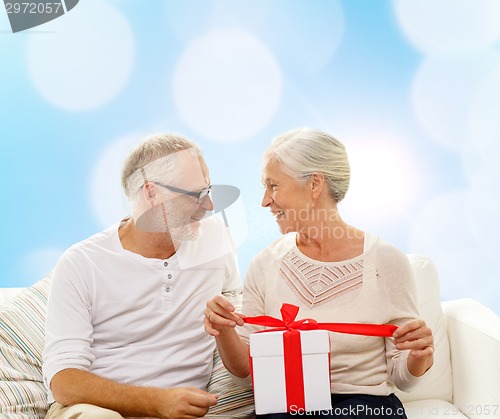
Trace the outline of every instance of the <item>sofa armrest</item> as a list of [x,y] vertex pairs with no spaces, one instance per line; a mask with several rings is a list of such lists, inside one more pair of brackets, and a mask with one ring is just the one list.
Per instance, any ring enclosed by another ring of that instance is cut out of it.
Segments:
[[453,403],[470,418],[500,417],[500,319],[494,312],[475,300],[471,299],[458,299],[441,303],[447,319],[447,327],[451,354],[453,382]]

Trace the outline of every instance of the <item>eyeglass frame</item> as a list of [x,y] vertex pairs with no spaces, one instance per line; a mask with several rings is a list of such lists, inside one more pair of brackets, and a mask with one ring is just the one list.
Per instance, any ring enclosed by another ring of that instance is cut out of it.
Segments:
[[158,186],[163,187],[170,190],[170,191],[183,194],[190,196],[195,197],[198,204],[201,204],[206,197],[210,194],[212,188],[212,184],[198,192],[190,191],[173,186],[154,181],[153,183],[157,184]]

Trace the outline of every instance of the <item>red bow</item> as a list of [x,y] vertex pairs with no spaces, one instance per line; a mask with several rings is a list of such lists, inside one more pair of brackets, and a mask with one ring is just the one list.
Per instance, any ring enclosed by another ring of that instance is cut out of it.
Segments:
[[247,317],[243,319],[245,323],[263,326],[273,327],[275,331],[282,330],[327,330],[333,332],[364,335],[369,336],[391,337],[398,326],[391,324],[375,324],[353,323],[319,323],[313,319],[305,319],[294,321],[299,311],[299,307],[291,304],[284,303],[281,308],[282,320],[269,316],[261,316]]

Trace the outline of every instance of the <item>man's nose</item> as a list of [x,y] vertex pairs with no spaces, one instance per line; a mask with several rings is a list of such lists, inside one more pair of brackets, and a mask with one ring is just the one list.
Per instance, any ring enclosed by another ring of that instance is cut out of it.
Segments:
[[214,205],[210,195],[206,195],[201,202],[200,206],[206,210],[209,211],[213,211],[214,207]]

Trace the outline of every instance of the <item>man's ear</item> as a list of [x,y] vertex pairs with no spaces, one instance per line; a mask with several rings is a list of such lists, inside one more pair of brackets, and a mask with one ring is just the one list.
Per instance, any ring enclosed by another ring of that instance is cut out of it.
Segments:
[[151,203],[153,207],[156,203],[156,187],[154,183],[150,182],[146,182],[143,187],[143,196],[146,201]]

